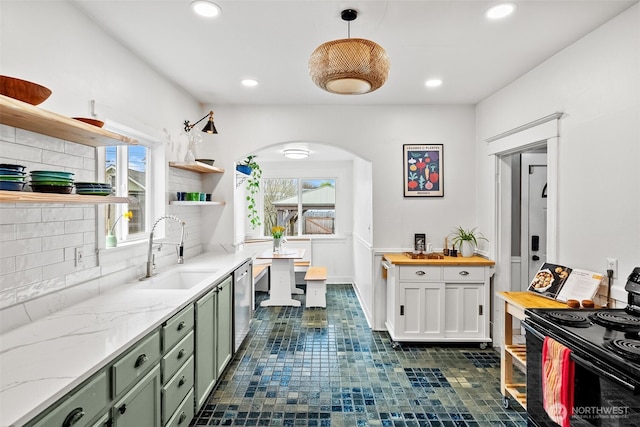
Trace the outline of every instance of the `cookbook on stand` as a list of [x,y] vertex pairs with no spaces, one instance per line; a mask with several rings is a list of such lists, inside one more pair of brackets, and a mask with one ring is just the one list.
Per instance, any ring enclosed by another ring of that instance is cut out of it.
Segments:
[[604,277],[603,274],[580,269],[574,269],[561,265],[549,263],[544,263],[540,268],[529,285],[528,290],[542,296],[564,302],[570,299],[581,301],[584,300],[592,300],[595,296]]

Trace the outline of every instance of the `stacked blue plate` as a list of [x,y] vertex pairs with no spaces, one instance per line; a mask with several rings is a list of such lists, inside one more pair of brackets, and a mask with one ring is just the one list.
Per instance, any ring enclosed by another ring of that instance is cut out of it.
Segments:
[[24,186],[26,182],[26,173],[24,172],[25,166],[20,165],[8,164],[0,164],[0,190],[17,191],[22,191]]
[[112,192],[112,187],[108,184],[104,183],[88,182],[75,182],[76,194],[87,195],[104,196],[109,196]]
[[74,173],[70,172],[54,171],[31,171],[31,187],[34,192],[69,194],[73,191],[73,177]]

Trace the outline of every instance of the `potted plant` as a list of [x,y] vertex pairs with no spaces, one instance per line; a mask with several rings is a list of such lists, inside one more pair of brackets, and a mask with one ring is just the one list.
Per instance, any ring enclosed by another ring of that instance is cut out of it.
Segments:
[[255,160],[256,155],[248,155],[241,165],[237,165],[236,169],[248,175],[247,184],[248,195],[246,197],[248,204],[247,208],[248,210],[248,216],[252,228],[254,229],[261,225],[261,222],[255,198],[259,192],[262,172],[260,165]]
[[476,228],[464,229],[461,225],[453,229],[455,230],[450,235],[454,249],[457,245],[460,251],[460,254],[464,257],[472,257],[475,251],[479,240],[489,241],[481,233],[476,231]]

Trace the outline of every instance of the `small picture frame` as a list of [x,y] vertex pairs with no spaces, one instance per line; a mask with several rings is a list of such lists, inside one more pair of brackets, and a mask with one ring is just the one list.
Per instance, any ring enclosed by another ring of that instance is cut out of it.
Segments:
[[423,233],[416,233],[418,234],[414,234],[414,251],[420,253],[424,253],[426,249],[426,235]]
[[415,145],[405,144],[403,147],[403,177],[404,197],[444,197],[443,184],[444,180],[443,167],[443,144],[435,144]]

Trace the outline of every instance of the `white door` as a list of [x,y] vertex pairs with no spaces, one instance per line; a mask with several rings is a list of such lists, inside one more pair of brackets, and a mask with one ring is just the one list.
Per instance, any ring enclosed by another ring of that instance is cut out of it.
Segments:
[[547,153],[522,153],[521,182],[521,249],[522,269],[521,290],[525,292],[529,283],[540,267],[546,260],[547,237]]

